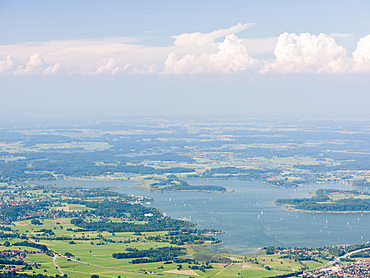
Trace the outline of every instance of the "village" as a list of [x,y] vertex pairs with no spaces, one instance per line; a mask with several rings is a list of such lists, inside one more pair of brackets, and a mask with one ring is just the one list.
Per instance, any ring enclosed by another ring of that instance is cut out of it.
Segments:
[[305,272],[299,275],[301,277],[306,278],[310,277],[315,278],[323,278],[346,277],[366,277],[366,278],[370,277],[370,263],[365,261],[359,261],[349,265],[347,264],[338,264],[334,266],[327,268],[320,269],[320,270]]

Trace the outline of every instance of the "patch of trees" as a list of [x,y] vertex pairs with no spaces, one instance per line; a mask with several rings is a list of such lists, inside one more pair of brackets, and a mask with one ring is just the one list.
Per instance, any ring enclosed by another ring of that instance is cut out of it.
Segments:
[[361,249],[370,247],[370,243],[366,243],[362,244],[356,244],[348,246],[341,246],[327,247],[329,253],[335,256],[341,256],[347,253]]
[[370,182],[364,179],[360,180],[358,180],[353,182],[352,185],[354,186],[369,187],[370,187]]
[[357,262],[355,261],[357,260],[353,259],[347,257],[345,258],[340,258],[340,261],[343,262]]
[[9,265],[22,265],[27,264],[22,260],[13,260],[4,258],[0,258],[0,264]]
[[32,219],[31,222],[32,225],[43,225],[43,224],[40,220],[36,219]]
[[272,246],[268,246],[270,247],[266,247],[266,255],[270,255],[274,254],[274,252],[276,249],[276,247]]
[[114,217],[118,218],[122,217],[126,217],[127,214],[130,214],[130,217],[136,220],[146,220],[149,218],[144,216],[147,214],[152,214],[154,218],[161,217],[162,215],[160,211],[155,208],[150,207],[146,207],[140,204],[131,204],[121,200],[104,200],[103,202],[93,201],[81,201],[80,203],[87,207],[95,209],[93,213],[97,216],[108,217]]
[[211,269],[214,267],[210,264],[208,263],[210,262],[206,262],[204,265],[204,263],[201,265],[195,264],[193,265],[189,265],[189,268],[193,270],[199,270],[205,273],[206,271],[206,269]]
[[353,258],[370,258],[370,252],[368,251],[361,251],[363,252],[359,252],[351,255],[350,257]]
[[142,259],[136,259],[131,261],[132,264],[153,262],[166,261],[172,260],[180,256],[186,255],[185,249],[177,247],[164,247],[160,248],[153,249],[153,248],[145,250],[134,250],[123,253],[112,253],[112,257],[116,259],[138,258]]
[[191,227],[195,225],[189,222],[173,219],[169,217],[165,217],[158,219],[153,219],[144,224],[138,224],[127,222],[114,222],[106,221],[88,222],[78,218],[71,220],[71,224],[75,225],[82,228],[86,231],[97,231],[120,232],[143,232],[162,231],[166,231],[180,229],[184,227]]
[[0,220],[5,220],[14,221],[24,216],[24,215],[31,214],[37,211],[42,210],[48,209],[48,206],[50,206],[50,202],[44,201],[39,201],[41,202],[37,202],[29,204],[24,203],[22,204],[8,204],[4,203],[2,204],[2,208],[0,214]]
[[17,233],[8,233],[0,232],[0,237],[1,239],[8,238],[18,238],[19,236],[19,234]]
[[65,252],[64,256],[68,257],[68,258],[72,257],[76,257],[71,253],[69,252]]
[[25,241],[21,242],[17,242],[12,244],[14,246],[25,246],[34,248],[39,249],[43,251],[47,251],[48,249],[49,248],[45,245],[31,242]]

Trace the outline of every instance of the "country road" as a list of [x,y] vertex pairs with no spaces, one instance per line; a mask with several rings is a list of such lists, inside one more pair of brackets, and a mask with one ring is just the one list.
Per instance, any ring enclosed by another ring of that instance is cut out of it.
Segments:
[[[88,265],[94,267],[105,269],[108,269],[118,271],[124,273],[131,274],[136,273],[134,274],[145,275],[143,272],[129,270],[119,269],[121,268],[108,267],[92,264],[88,263],[78,260],[70,258],[69,258],[66,256],[59,254],[55,252],[55,256],[57,254],[62,257],[81,264]],[[161,276],[180,277],[184,277],[173,274],[162,274],[150,273],[150,275]]]
[[61,274],[63,277],[64,274],[62,270],[60,268],[56,263],[56,258],[59,256],[56,254],[54,254],[53,259],[53,263]]

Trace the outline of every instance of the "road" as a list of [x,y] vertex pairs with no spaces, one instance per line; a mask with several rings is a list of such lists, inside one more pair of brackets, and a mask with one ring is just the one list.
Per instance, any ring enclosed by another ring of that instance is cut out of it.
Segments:
[[62,270],[60,268],[56,263],[56,258],[59,256],[56,254],[54,254],[53,259],[53,263],[61,274],[63,277],[64,274]]
[[[72,258],[68,258],[68,257],[57,253],[54,250],[55,256],[58,254],[59,256],[81,264],[88,265],[94,267],[105,269],[108,269],[117,271],[128,274],[133,274],[133,273],[141,275],[145,275],[144,274],[143,272],[128,270],[121,269],[112,267],[108,267],[92,264],[80,261]],[[159,275],[161,276],[180,277],[184,277],[173,274],[163,274],[165,273],[158,274],[154,273],[150,273],[150,275],[155,275],[155,276]]]
[[368,248],[359,249],[345,254],[337,258],[332,261],[331,261],[326,264],[319,267],[313,269],[307,270],[309,272],[318,270],[330,267],[332,265],[340,261],[341,259],[346,258],[356,253],[362,252],[363,251],[370,250],[370,247],[366,247]]

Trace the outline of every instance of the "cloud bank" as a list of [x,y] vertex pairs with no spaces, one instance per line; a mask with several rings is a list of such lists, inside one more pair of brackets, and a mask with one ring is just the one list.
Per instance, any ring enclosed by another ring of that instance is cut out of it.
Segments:
[[[100,75],[133,74],[197,74],[201,73],[210,74],[228,74],[248,72],[254,74],[265,74],[269,73],[280,74],[294,73],[299,74],[311,73],[320,74],[329,74],[362,73],[370,71],[370,34],[362,38],[357,42],[357,47],[352,54],[348,54],[346,49],[335,41],[335,38],[349,38],[352,34],[322,34],[316,35],[308,33],[297,34],[291,33],[282,33],[278,37],[264,38],[239,38],[239,33],[253,26],[251,23],[239,24],[229,28],[216,30],[208,33],[184,33],[171,37],[175,40],[172,45],[164,46],[152,46],[141,43],[140,38],[109,38],[103,39],[52,41],[35,43],[31,42],[13,45],[0,45],[0,75],[14,75],[21,76],[38,74],[47,76],[59,74],[76,75],[74,74],[95,76]],[[260,58],[264,54],[274,55],[274,59]]]

